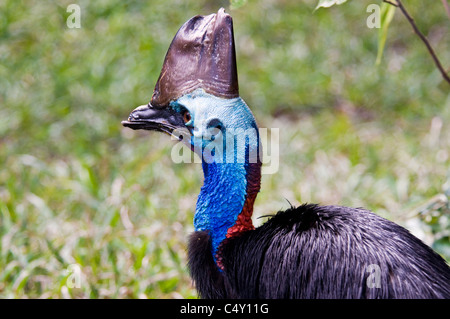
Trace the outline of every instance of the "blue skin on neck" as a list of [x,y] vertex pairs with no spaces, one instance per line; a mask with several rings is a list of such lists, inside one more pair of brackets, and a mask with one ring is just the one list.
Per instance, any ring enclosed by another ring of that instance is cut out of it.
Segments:
[[205,177],[205,180],[198,198],[194,220],[194,226],[196,231],[208,230],[210,234],[212,242],[212,250],[214,257],[220,244],[226,237],[228,229],[234,225],[239,214],[242,210],[246,196],[246,188],[247,184],[245,167],[241,164],[228,164],[218,163],[206,164],[204,161],[202,164]]
[[182,141],[187,144],[202,158],[202,165],[205,179],[198,198],[194,220],[195,231],[208,231],[212,241],[212,253],[215,260],[218,247],[226,237],[228,229],[234,225],[238,216],[242,210],[246,199],[247,177],[247,169],[249,161],[254,161],[257,153],[260,149],[259,144],[259,135],[254,117],[249,108],[241,98],[227,99],[219,98],[209,94],[200,88],[171,103],[171,107],[179,112],[189,111],[192,119],[186,124],[192,135],[189,141]]

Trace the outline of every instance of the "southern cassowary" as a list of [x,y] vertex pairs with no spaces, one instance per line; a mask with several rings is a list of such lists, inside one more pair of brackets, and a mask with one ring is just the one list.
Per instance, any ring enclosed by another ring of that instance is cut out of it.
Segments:
[[252,223],[253,204],[260,188],[261,170],[261,149],[258,128],[251,111],[239,95],[232,18],[221,9],[217,14],[193,17],[180,28],[170,46],[149,104],[136,108],[122,124],[127,127],[165,132],[186,144],[201,157],[204,174],[204,182],[198,198],[194,219],[195,232],[190,236],[188,248],[189,270],[200,296],[204,298],[450,298],[450,268],[440,256],[401,226],[382,218],[367,210],[335,206],[302,205],[276,214],[260,227],[255,228]]

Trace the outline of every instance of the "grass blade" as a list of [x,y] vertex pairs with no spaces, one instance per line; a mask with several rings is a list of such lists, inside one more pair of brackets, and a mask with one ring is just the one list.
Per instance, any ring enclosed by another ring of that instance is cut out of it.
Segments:
[[387,36],[388,29],[391,22],[394,16],[396,7],[392,5],[385,3],[384,2],[381,6],[381,26],[378,31],[378,48],[376,61],[376,65],[380,65],[381,61]]

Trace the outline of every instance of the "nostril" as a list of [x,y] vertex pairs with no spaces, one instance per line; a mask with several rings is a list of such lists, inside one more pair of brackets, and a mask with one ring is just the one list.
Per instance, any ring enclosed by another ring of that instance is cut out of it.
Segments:
[[[139,106],[133,110],[130,114],[128,119],[129,121],[136,120],[141,120],[146,118],[145,114],[147,113],[144,112],[148,112],[150,108],[150,106],[148,103],[147,105],[143,105]],[[141,115],[144,115],[142,119]],[[143,112],[144,114],[142,114]]]
[[129,117],[129,121],[136,120],[140,119],[140,117],[138,113],[136,112],[134,112],[130,114]]

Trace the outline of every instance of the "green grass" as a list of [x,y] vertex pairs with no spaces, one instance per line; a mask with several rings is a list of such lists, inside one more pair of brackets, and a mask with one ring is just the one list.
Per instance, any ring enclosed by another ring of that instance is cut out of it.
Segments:
[[[186,271],[186,240],[193,228],[192,221],[196,197],[203,181],[200,164],[174,164],[169,155],[174,142],[166,136],[125,129],[120,124],[134,107],[149,101],[164,55],[177,29],[191,16],[214,12],[227,1],[78,1],[82,11],[81,29],[66,28],[67,6],[72,2],[6,1],[0,4],[0,298],[196,298],[196,293]],[[442,80],[426,50],[398,11],[391,24],[381,65],[375,66],[378,32],[365,27],[367,2],[355,0],[338,7],[313,11],[317,1],[267,1],[250,1],[231,12],[234,19],[241,95],[253,110],[261,127],[280,128],[280,168],[276,175],[263,175],[261,192],[256,201],[254,221],[259,224],[266,220],[258,217],[284,209],[291,203],[313,202],[365,207],[408,228],[450,261],[450,168],[450,89]],[[407,6],[422,31],[429,37],[445,67],[450,65],[450,42],[446,31],[450,22],[442,10],[440,1]],[[70,267],[77,263],[81,270],[81,288],[70,288]]]

